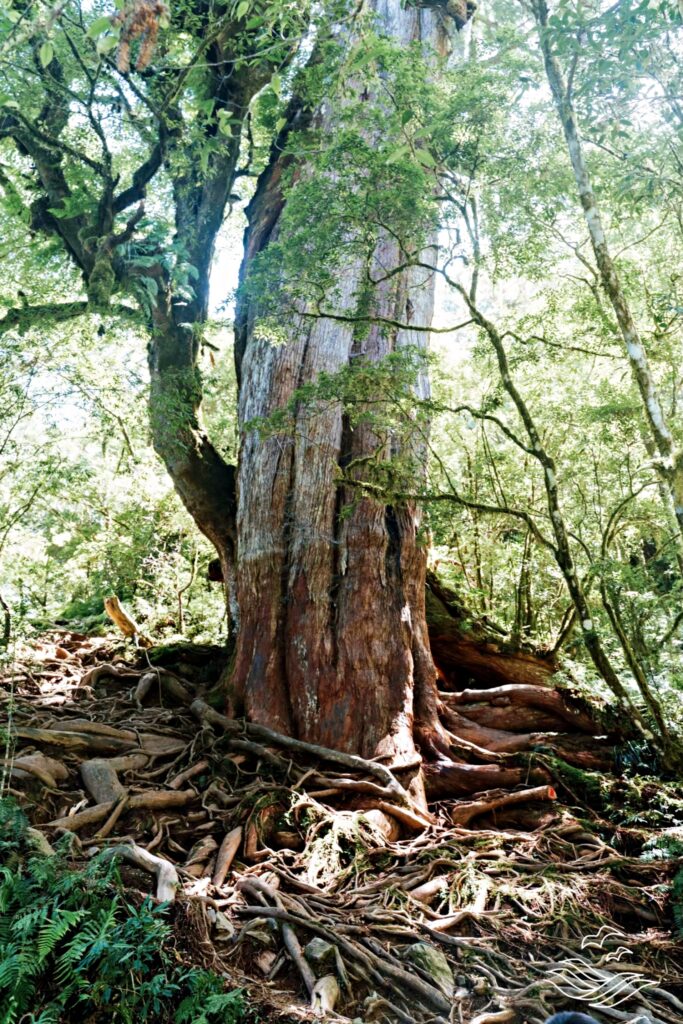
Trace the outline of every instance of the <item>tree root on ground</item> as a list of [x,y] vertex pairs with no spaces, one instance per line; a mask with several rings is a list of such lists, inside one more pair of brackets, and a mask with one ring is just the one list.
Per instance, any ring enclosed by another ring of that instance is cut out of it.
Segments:
[[[310,1017],[316,1009],[337,1018],[426,1023],[536,1024],[556,1009],[580,1008],[616,1022],[641,1014],[654,1024],[674,1024],[682,1018],[681,942],[673,936],[668,887],[678,867],[676,860],[625,856],[607,842],[616,831],[594,809],[573,814],[554,799],[552,757],[500,753],[486,764],[487,750],[475,744],[458,748],[471,762],[447,758],[449,733],[434,738],[433,799],[428,816],[414,805],[403,782],[418,764],[388,766],[284,737],[263,727],[230,720],[209,707],[197,682],[164,670],[183,689],[152,686],[137,704],[133,694],[143,672],[116,661],[117,671],[97,674],[88,640],[61,638],[66,676],[36,687],[34,668],[14,665],[6,692],[15,757],[8,784],[38,830],[55,845],[62,831],[74,836],[71,857],[90,857],[96,848],[121,861],[124,883],[140,887],[134,867],[156,874],[155,898],[172,901],[176,947],[186,957],[222,973],[275,1015]],[[74,667],[80,662],[91,683],[81,687]],[[97,658],[112,661],[112,651],[98,641]],[[505,828],[521,814],[527,830]]]

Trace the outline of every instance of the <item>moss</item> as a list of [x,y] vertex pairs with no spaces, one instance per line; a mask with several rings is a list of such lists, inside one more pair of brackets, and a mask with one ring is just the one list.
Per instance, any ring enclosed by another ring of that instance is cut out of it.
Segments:
[[560,758],[552,757],[545,757],[544,762],[551,770],[555,779],[567,789],[570,794],[594,809],[603,811],[607,809],[608,805],[607,787],[602,774],[581,769],[569,764]]

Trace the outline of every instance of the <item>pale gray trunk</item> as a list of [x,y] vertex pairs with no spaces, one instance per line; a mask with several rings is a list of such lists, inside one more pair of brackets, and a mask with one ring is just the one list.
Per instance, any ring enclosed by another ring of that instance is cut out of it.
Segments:
[[641,338],[609,249],[599,209],[585,161],[576,118],[570,94],[559,63],[552,52],[548,31],[548,9],[545,0],[534,0],[534,9],[547,77],[560,118],[578,191],[602,284],[613,308],[641,397],[652,437],[658,456],[655,463],[660,477],[668,490],[681,537],[683,537],[683,455],[675,450],[672,434],[667,421],[650,366],[645,346]]

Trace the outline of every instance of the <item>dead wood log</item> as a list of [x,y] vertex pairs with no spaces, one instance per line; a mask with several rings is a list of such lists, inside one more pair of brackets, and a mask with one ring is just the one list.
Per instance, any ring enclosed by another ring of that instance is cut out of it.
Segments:
[[431,650],[436,665],[449,684],[455,687],[465,686],[472,681],[481,686],[519,684],[552,687],[557,664],[550,654],[514,645],[501,634],[482,621],[473,620],[454,594],[445,587],[434,575],[429,574],[426,594],[426,612]]
[[117,728],[104,723],[82,718],[70,719],[62,723],[58,722],[52,723],[49,728],[54,731],[67,732],[72,732],[74,731],[114,737],[131,741],[136,741],[136,731]]
[[495,788],[513,789],[530,781],[547,782],[548,777],[546,773],[538,769],[518,768],[487,764],[481,765],[459,763],[452,760],[443,759],[424,763],[425,787],[428,798],[432,800],[461,795],[469,795]]
[[129,739],[124,739],[109,735],[72,731],[57,728],[45,729],[17,727],[12,730],[12,735],[18,739],[23,739],[40,746],[55,747],[76,752],[94,752],[104,754],[113,754],[125,752],[137,745],[137,738]]
[[492,793],[482,794],[478,800],[458,804],[451,810],[451,820],[454,825],[467,825],[473,818],[503,807],[542,800],[548,800],[553,801],[557,799],[557,795],[553,787],[545,785],[513,792]]
[[170,902],[174,900],[179,884],[178,874],[174,865],[168,861],[151,853],[143,848],[132,843],[108,848],[102,855],[105,860],[120,858],[128,861],[138,867],[155,875],[157,880],[156,898],[161,902]]
[[459,741],[463,740],[474,745],[482,750],[497,753],[513,753],[526,750],[537,741],[533,733],[518,733],[484,727],[465,717],[444,704],[440,712],[440,718],[449,730]]
[[[161,790],[136,794],[129,797],[126,811],[143,810],[155,811],[184,806],[196,799],[197,795],[193,790],[179,791],[171,791]],[[114,809],[116,801],[110,801],[105,803],[98,804],[75,814],[57,819],[47,823],[45,827],[60,828],[74,832],[104,820]]]
[[452,708],[467,703],[490,702],[500,698],[507,700],[514,706],[532,706],[551,713],[588,733],[594,734],[598,732],[598,728],[588,714],[577,708],[569,707],[561,693],[541,686],[521,684],[510,684],[485,690],[467,689],[457,693],[440,693],[440,697],[447,706]]
[[483,727],[510,732],[534,733],[539,732],[573,732],[578,730],[576,723],[566,721],[554,714],[535,707],[515,705],[507,698],[499,698],[493,701],[484,703],[458,704],[458,711],[468,719]]

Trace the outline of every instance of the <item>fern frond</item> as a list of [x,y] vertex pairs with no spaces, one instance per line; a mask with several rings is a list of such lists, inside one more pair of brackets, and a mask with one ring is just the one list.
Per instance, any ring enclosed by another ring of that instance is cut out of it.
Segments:
[[69,930],[83,918],[85,911],[81,910],[72,911],[59,908],[56,908],[52,917],[43,924],[38,934],[37,945],[37,951],[40,962],[44,961],[55,949],[58,943],[62,940]]

